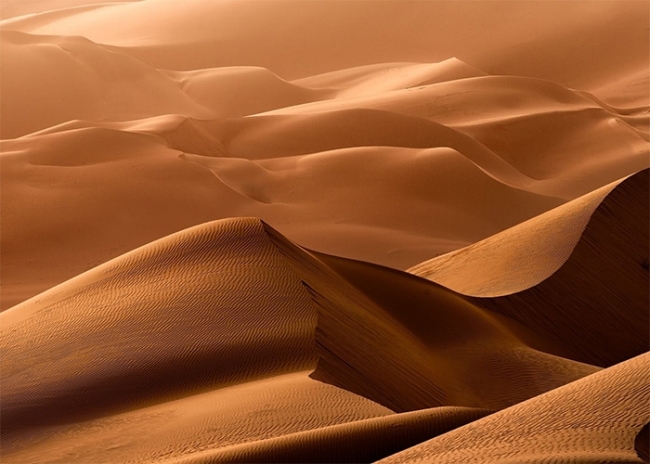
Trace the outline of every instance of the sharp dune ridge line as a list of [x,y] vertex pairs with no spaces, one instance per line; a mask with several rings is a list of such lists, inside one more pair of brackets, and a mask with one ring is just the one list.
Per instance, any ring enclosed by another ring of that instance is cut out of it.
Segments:
[[650,11],[646,2],[631,0],[553,2],[492,0],[478,2],[241,0],[117,0],[5,0],[0,9],[0,461],[10,463],[125,463],[202,464],[228,462],[648,463],[650,411],[649,323],[650,193]]

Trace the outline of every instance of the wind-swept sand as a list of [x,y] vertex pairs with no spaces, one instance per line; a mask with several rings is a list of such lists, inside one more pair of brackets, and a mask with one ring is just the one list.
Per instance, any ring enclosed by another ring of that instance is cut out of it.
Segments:
[[[646,169],[615,185],[607,186],[469,247],[418,265],[410,271],[468,295],[499,298],[473,298],[476,304],[533,326],[536,332],[556,336],[571,351],[571,358],[602,366],[609,366],[642,353],[648,349],[649,301],[648,261],[650,241],[648,230],[650,222],[649,213],[650,171]],[[539,258],[529,259],[532,250]],[[538,244],[531,250],[527,244]]]
[[378,460],[444,462],[640,462],[648,457],[648,302],[650,122],[650,11],[643,1],[512,2],[197,0],[184,1],[6,0],[0,6],[0,311],[0,461],[11,463],[59,463],[368,462]]
[[410,463],[421,462],[452,463],[465,462],[470,463],[515,462],[524,464],[544,462],[583,463],[601,462],[616,463],[642,463],[635,449],[635,438],[650,418],[650,354],[646,353],[608,369],[482,419],[380,462],[385,463]]

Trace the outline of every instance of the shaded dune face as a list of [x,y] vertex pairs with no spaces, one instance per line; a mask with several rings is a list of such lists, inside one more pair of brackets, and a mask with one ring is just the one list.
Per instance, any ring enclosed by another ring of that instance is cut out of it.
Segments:
[[488,414],[489,411],[471,408],[449,407],[438,407],[407,413],[397,414],[298,433],[260,442],[245,443],[228,449],[209,451],[197,456],[191,456],[172,461],[175,464],[196,464],[218,462],[249,463],[253,462],[268,463],[284,463],[288,462],[313,463],[327,462],[332,463],[373,462],[421,442],[433,436],[437,436]]
[[643,427],[639,432],[635,438],[634,447],[638,457],[644,462],[646,463],[650,462],[650,448],[649,444],[650,438],[650,423],[646,423]]
[[645,352],[648,348],[648,318],[649,296],[647,259],[649,255],[648,212],[649,170],[645,169],[625,179],[468,247],[417,265],[408,271],[440,283],[469,296],[474,304],[512,318],[532,328],[536,333],[556,339],[570,358],[600,366],[609,366]]
[[322,255],[312,255],[293,246],[276,232],[266,226],[274,240],[296,268],[318,306],[318,323],[316,332],[319,360],[313,377],[368,397],[396,411],[406,411],[428,407],[451,405],[498,409],[596,371],[593,366],[574,362],[533,348],[527,344],[555,352],[553,347],[528,332],[527,328],[476,307],[457,294],[437,285],[401,272],[368,264]]
[[31,464],[111,463],[202,464],[226,462],[565,463],[648,463],[648,421],[650,417],[650,276],[650,132],[650,11],[642,1],[554,2],[298,1],[0,0],[0,266],[0,462]]
[[645,170],[625,180],[604,199],[593,214],[568,260],[550,277],[530,289],[510,295],[491,299],[472,299],[476,304],[526,323],[537,333],[557,336],[573,359],[604,367],[610,366],[647,351],[649,342],[648,338],[650,295],[648,270],[650,209],[648,199],[650,170]]

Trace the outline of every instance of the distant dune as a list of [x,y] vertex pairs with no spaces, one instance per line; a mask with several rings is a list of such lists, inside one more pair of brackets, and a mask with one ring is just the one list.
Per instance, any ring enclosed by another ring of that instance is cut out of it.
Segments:
[[0,6],[0,414],[0,461],[10,463],[127,463],[200,464],[223,462],[648,463],[650,268],[650,11],[646,2],[630,0],[551,2],[318,1],[6,0]]

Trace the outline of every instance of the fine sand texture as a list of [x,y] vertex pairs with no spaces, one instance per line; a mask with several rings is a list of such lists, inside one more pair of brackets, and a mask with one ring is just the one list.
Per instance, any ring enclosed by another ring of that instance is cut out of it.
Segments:
[[650,355],[646,353],[581,380],[572,383],[467,425],[442,436],[381,461],[381,463],[413,463],[420,462],[453,463],[461,462],[474,463],[496,462],[503,463],[594,463],[598,462],[619,463],[642,463],[641,457],[635,447],[637,436],[647,424],[650,416],[650,385],[648,381],[650,374]]
[[648,463],[650,411],[650,216],[650,9],[644,0],[525,1],[309,0],[0,0],[0,462],[11,464],[180,464],[292,462],[563,463]]

